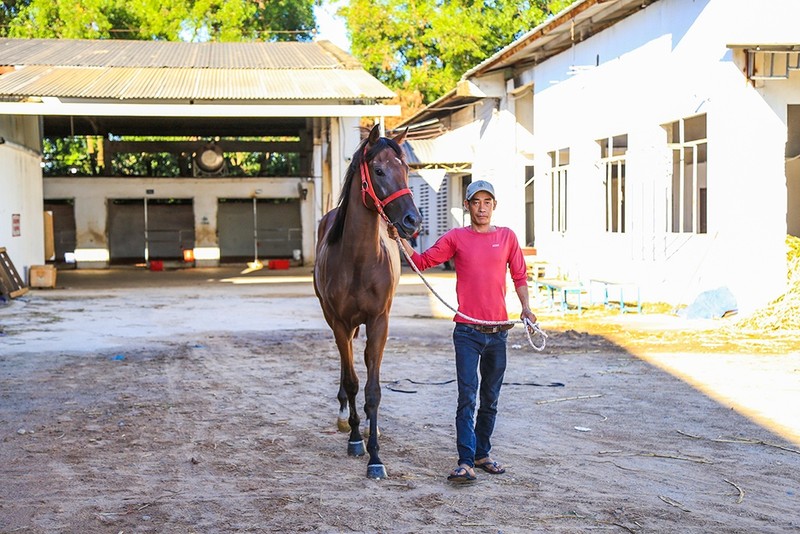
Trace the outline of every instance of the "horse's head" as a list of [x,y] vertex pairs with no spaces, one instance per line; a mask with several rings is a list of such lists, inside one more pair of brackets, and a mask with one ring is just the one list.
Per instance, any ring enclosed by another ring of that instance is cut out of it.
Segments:
[[381,137],[377,124],[371,131],[364,147],[361,173],[363,201],[367,207],[373,207],[395,226],[400,236],[408,238],[417,233],[422,225],[422,216],[413,201],[413,197],[408,186],[408,167],[400,145],[405,141],[406,131],[392,139]]

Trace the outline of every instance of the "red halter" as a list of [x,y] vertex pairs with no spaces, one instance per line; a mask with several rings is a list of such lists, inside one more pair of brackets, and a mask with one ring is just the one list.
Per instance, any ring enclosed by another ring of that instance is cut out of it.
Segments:
[[360,168],[362,187],[362,201],[367,208],[366,198],[368,194],[371,198],[378,212],[387,223],[392,224],[384,212],[384,207],[399,197],[406,195],[413,195],[412,191],[408,188],[398,190],[391,194],[383,200],[379,200],[373,186],[369,171],[367,159],[366,160],[367,148],[365,144],[364,152]]

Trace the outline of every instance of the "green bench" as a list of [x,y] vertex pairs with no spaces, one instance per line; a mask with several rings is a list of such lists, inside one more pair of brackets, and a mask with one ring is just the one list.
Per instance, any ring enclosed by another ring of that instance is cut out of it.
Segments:
[[568,299],[569,295],[573,295],[577,296],[577,312],[582,313],[582,306],[581,295],[586,292],[585,287],[580,282],[564,280],[539,278],[532,281],[536,284],[536,289],[543,288],[549,292],[550,308],[554,308],[556,297],[556,293],[560,295],[561,310],[565,312],[569,310],[569,306]]
[[[610,292],[612,292],[614,297],[618,295],[619,309],[622,314],[635,309],[638,313],[642,313],[642,307],[639,286],[633,283],[611,281],[599,279],[590,279],[590,301],[592,301],[592,288],[596,285],[600,285],[603,297],[603,303],[607,308],[612,306],[610,299]],[[629,297],[629,301],[633,302],[631,295],[635,294],[635,306],[626,305],[626,293]]]

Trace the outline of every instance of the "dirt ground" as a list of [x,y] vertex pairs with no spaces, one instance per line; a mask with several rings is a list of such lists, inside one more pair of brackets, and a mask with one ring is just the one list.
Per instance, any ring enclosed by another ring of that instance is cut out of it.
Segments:
[[455,391],[450,319],[436,317],[426,292],[413,274],[405,275],[395,303],[382,372],[381,453],[390,477],[379,481],[366,479],[366,459],[346,456],[347,436],[336,431],[338,356],[304,269],[237,276],[236,268],[152,272],[133,270],[59,272],[58,289],[33,291],[0,308],[0,532],[44,533],[333,532],[674,532],[779,533],[800,531],[800,353],[796,334],[746,333],[721,322],[694,323],[653,313],[629,314],[592,309],[580,316],[559,314],[540,307],[540,322],[550,336],[542,353],[530,349],[519,326],[510,333],[508,366],[492,454],[509,468],[504,475],[483,474],[473,486],[453,487],[445,479],[456,460],[454,440]]

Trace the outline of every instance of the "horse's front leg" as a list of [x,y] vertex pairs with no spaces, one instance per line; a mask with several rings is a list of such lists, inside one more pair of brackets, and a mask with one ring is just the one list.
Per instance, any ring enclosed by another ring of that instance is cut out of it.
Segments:
[[365,411],[369,426],[369,433],[367,445],[367,450],[369,458],[367,477],[377,479],[387,478],[387,473],[385,467],[379,457],[378,432],[378,410],[381,398],[380,369],[388,332],[388,315],[382,315],[367,325],[367,339],[365,353],[365,362],[367,369],[367,379],[365,387]]
[[[339,416],[337,421],[338,427],[341,431],[347,431],[349,426],[350,434],[347,453],[352,456],[364,456],[364,443],[359,429],[360,421],[355,403],[359,387],[359,381],[355,370],[353,358],[352,342],[355,331],[338,323],[333,329],[336,342],[340,355],[340,387],[337,397],[340,404]],[[343,419],[348,414],[347,420]]]

